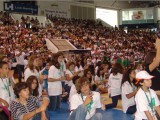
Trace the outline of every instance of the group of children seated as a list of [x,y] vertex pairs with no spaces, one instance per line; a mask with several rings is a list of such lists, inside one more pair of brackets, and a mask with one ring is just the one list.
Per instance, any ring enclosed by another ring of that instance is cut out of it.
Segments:
[[[97,113],[97,109],[108,110],[108,109],[116,107],[119,99],[122,98],[122,104],[123,112],[129,114],[135,114],[135,120],[158,120],[158,116],[160,115],[159,100],[155,91],[149,87],[153,86],[152,85],[152,80],[154,77],[144,70],[138,70],[132,67],[128,68],[124,71],[122,65],[118,63],[113,64],[109,71],[108,65],[104,64],[100,64],[97,68],[87,64],[84,68],[80,65],[76,65],[73,61],[65,63],[62,53],[57,53],[52,55],[51,62],[46,63],[46,67],[40,71],[37,71],[38,63],[38,58],[31,56],[28,62],[28,66],[25,70],[24,75],[24,82],[23,80],[17,83],[15,82],[14,78],[14,74],[13,70],[9,70],[7,62],[4,61],[7,59],[2,59],[0,62],[0,117],[3,120],[30,120],[28,119],[37,120],[49,120],[50,118],[48,111],[55,111],[60,108],[60,104],[62,99],[63,94],[69,104],[71,112],[68,120],[102,120],[102,113]],[[101,102],[101,93],[108,93],[112,100],[112,104],[103,105]],[[97,73],[93,76],[93,71]]]
[[[154,45],[155,34],[148,31],[134,30],[124,34],[124,31],[117,28],[113,29],[106,28],[106,27],[91,20],[83,20],[71,19],[55,18],[51,19],[53,23],[53,28],[49,24],[45,26],[41,25],[35,30],[30,28],[30,24],[40,24],[37,19],[33,20],[28,17],[26,19],[22,16],[22,21],[15,21],[7,13],[0,12],[0,50],[5,56],[2,57],[0,61],[0,120],[49,120],[50,118],[48,111],[57,111],[60,107],[61,101],[68,101],[71,113],[67,119],[72,120],[101,120],[103,115],[100,113],[96,113],[98,109],[108,110],[117,106],[119,99],[122,99],[122,104],[123,112],[129,114],[135,114],[135,120],[155,120],[159,119],[159,99],[158,99],[160,87],[160,70],[159,66],[160,60],[160,42],[159,38]],[[68,39],[76,48],[91,50],[91,54],[86,54],[72,57],[67,57],[61,53],[51,54],[46,45],[45,39]],[[133,62],[140,60],[143,62],[144,58],[146,59],[144,68],[139,67],[136,68],[127,66],[129,61],[135,63]],[[108,94],[112,100],[112,103],[105,105],[101,104],[101,94]],[[146,57],[146,53],[152,49],[155,44],[156,52],[150,52]],[[125,69],[116,61],[117,57],[125,66]],[[18,73],[18,83],[15,79]],[[16,71],[11,70],[15,62],[14,68]]]

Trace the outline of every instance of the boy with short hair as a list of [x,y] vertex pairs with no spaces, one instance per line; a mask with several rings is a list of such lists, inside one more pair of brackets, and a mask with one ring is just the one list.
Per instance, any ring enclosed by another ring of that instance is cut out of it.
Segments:
[[[6,103],[1,105],[8,107],[9,107],[10,103],[11,100],[15,98],[13,91],[13,89],[11,83],[11,82],[8,77],[9,70],[8,67],[8,63],[7,63],[3,61],[1,61],[0,64],[0,100],[4,103]],[[8,102],[8,106],[7,104]]]
[[137,110],[135,114],[135,120],[158,120],[156,114],[157,111],[158,115],[160,115],[160,106],[159,108],[160,103],[156,94],[154,90],[150,89],[151,85],[152,85],[152,81],[151,80],[154,76],[149,75],[149,73],[145,71],[141,71],[136,74],[136,84],[141,87],[140,88],[135,96],[135,98],[136,106]]
[[84,78],[81,78],[76,81],[76,85],[75,85],[77,90],[77,94],[75,94],[71,97],[70,101],[70,105],[71,113],[68,120],[102,120],[102,115],[100,113],[96,113],[96,109],[99,108],[101,108],[100,95],[98,92],[91,91],[90,88],[90,83],[87,78],[83,77]]

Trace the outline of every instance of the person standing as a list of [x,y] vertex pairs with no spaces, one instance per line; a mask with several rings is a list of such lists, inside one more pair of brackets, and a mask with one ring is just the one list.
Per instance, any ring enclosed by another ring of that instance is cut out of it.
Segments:
[[60,70],[60,66],[59,59],[60,55],[58,54],[54,54],[52,57],[51,64],[52,64],[49,69],[48,76],[48,93],[50,100],[49,109],[48,107],[49,111],[55,111],[60,108],[61,97],[62,91],[62,83],[61,83],[64,79],[65,78],[61,75]]
[[115,108],[117,106],[118,102],[118,101],[121,97],[121,85],[123,74],[123,68],[121,64],[119,63],[115,63],[115,64],[112,69],[112,72],[109,77],[108,84],[108,92],[112,99],[112,103],[110,104],[105,105],[105,108],[108,109]]
[[19,47],[18,50],[15,51],[15,53],[17,64],[16,66],[18,74],[18,79],[20,83],[21,81],[23,76],[22,76],[24,73],[24,62],[25,52],[23,52],[21,51],[21,47]]

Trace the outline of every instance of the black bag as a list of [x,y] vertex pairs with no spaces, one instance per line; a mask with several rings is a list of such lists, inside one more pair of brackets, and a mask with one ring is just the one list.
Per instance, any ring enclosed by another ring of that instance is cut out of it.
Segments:
[[0,111],[0,120],[8,120],[8,117],[4,111]]

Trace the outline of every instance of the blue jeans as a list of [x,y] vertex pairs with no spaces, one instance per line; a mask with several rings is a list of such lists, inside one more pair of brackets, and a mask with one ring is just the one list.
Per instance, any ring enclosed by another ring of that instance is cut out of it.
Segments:
[[43,89],[46,90],[48,96],[48,80],[46,79],[45,78],[44,83]]
[[62,86],[65,91],[65,92],[69,93],[64,97],[62,97],[62,102],[67,102],[68,100],[71,87],[64,83],[66,82],[62,81]]
[[[86,120],[85,117],[86,119],[87,111],[87,107],[83,105],[80,105],[77,109],[73,111],[71,115],[69,116],[68,120]],[[88,120],[102,120],[102,114],[100,113],[96,113]]]
[[59,95],[55,96],[49,96],[50,100],[50,102],[48,108],[49,111],[55,111],[60,108],[61,98],[61,96]]
[[118,102],[118,101],[121,97],[121,95],[117,95],[117,96],[110,97],[112,98],[112,103],[110,104],[105,105],[105,108],[108,109],[115,108],[117,106]]
[[129,114],[134,114],[136,111],[136,105],[132,105],[134,106],[131,106],[128,108],[126,113]]

